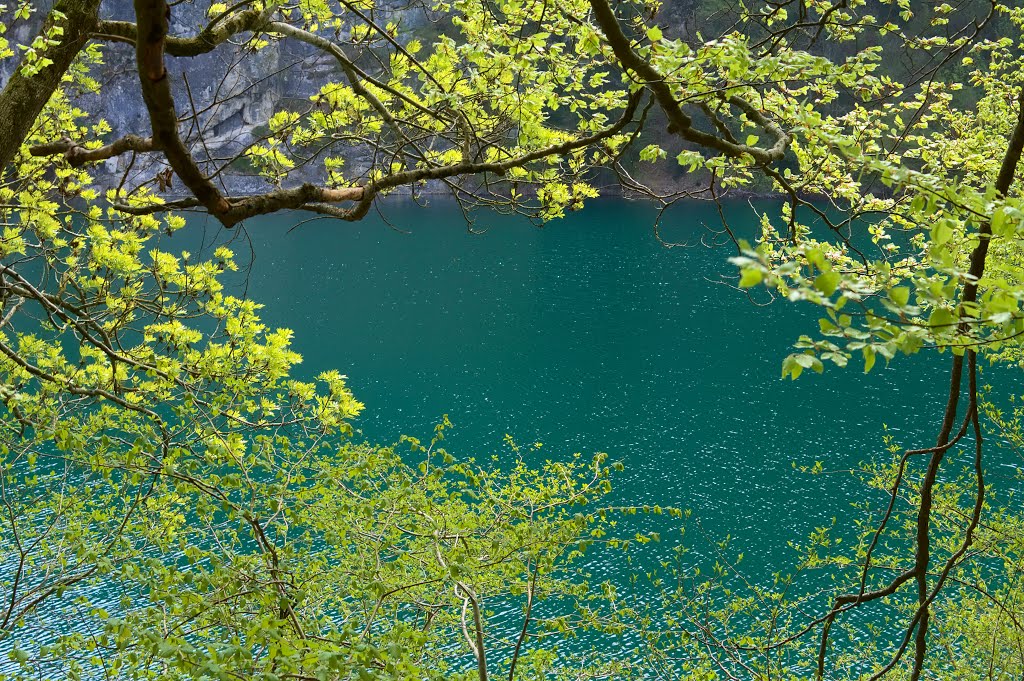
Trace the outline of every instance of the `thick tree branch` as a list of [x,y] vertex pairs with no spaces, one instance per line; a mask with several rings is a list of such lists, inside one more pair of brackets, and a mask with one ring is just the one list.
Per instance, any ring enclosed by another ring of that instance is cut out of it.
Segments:
[[159,150],[151,138],[145,138],[135,135],[128,135],[112,143],[96,149],[87,149],[67,138],[53,143],[31,147],[29,151],[32,156],[41,157],[62,154],[71,166],[79,167],[91,162],[98,162],[119,156],[129,152],[150,152]]
[[[153,130],[152,142],[148,145],[122,141],[86,155],[63,142],[38,148],[34,153],[43,154],[63,152],[80,163],[146,147],[163,151],[171,167],[191,192],[194,198],[142,206],[118,204],[114,207],[127,214],[144,215],[179,209],[203,207],[226,226],[231,227],[248,218],[281,210],[304,208],[348,220],[359,220],[367,214],[375,197],[382,191],[430,180],[444,180],[461,175],[495,173],[503,176],[509,169],[592,145],[617,133],[632,121],[642,95],[639,91],[630,97],[626,110],[617,123],[592,135],[565,142],[498,162],[474,163],[467,158],[461,163],[444,166],[426,166],[393,174],[361,187],[330,189],[307,183],[293,189],[281,189],[249,197],[225,197],[202,171],[180,137],[176,110],[164,61],[164,54],[194,55],[211,50],[237,33],[249,30],[265,30],[305,42],[335,57],[358,95],[366,99],[383,119],[401,138],[405,138],[400,126],[383,103],[362,85],[363,75],[356,65],[331,41],[284,23],[269,21],[269,13],[249,10],[212,23],[196,38],[181,39],[168,36],[169,10],[166,0],[135,0],[137,23],[119,22],[102,22],[99,32],[128,41],[135,39],[140,82]],[[333,204],[356,201],[352,208],[342,208]]]
[[724,138],[693,128],[691,118],[682,109],[671,86],[657,69],[635,52],[629,39],[625,34],[608,0],[589,0],[596,22],[602,30],[616,57],[625,69],[636,74],[644,86],[651,90],[669,120],[669,129],[684,139],[711,150],[736,158],[746,155],[753,157],[759,164],[766,165],[781,159],[790,145],[791,139],[779,126],[771,122],[753,106],[738,96],[732,96],[727,100],[745,112],[749,119],[761,127],[776,140],[774,145],[768,149],[734,142]]
[[[286,209],[297,209],[311,203],[336,203],[360,200],[364,194],[363,187],[355,187],[334,189],[319,187],[309,183],[296,188],[276,191],[254,196],[228,197],[226,199],[232,206],[232,212],[246,212],[248,217]],[[175,210],[183,210],[204,207],[203,203],[195,197],[162,203],[138,206],[120,203],[114,205],[114,209],[126,214],[139,216],[148,215]]]
[[[58,21],[64,33],[57,38],[57,43],[47,48],[44,56],[53,62],[35,73],[25,71],[22,64],[17,68],[0,95],[0,173],[13,161],[43,109],[59,86],[65,74],[79,53],[89,40],[90,34],[98,22],[98,12],[101,0],[59,0],[54,6],[44,24],[42,33],[46,34]],[[65,20],[58,20],[58,13],[65,15]]]
[[[209,24],[197,35],[193,37],[167,36],[165,43],[166,54],[177,57],[194,57],[210,52],[233,37],[244,32],[257,31],[269,16],[269,11],[259,11],[250,9]],[[137,42],[139,31],[136,24],[124,21],[100,21],[95,30],[95,37],[133,44]]]
[[[287,209],[308,209],[350,221],[359,220],[367,214],[374,198],[382,191],[430,180],[441,180],[462,175],[479,175],[487,173],[503,175],[513,168],[524,166],[534,161],[564,154],[593,145],[617,134],[632,122],[642,99],[642,91],[632,94],[622,115],[614,124],[593,134],[546,147],[499,162],[474,163],[465,161],[451,165],[412,169],[389,175],[364,187],[328,189],[306,184],[294,189],[285,189],[254,196],[224,199],[229,205],[228,211],[216,216],[225,224],[235,224],[247,218]],[[197,197],[167,203],[138,206],[116,203],[115,208],[124,213],[134,215],[146,215],[175,210],[205,207],[206,203]],[[350,209],[341,209],[328,204],[357,200],[358,204]]]
[[162,149],[169,163],[177,175],[209,212],[220,219],[227,227],[237,223],[224,219],[231,206],[209,179],[205,176],[181,140],[178,129],[178,120],[168,75],[164,62],[164,49],[168,31],[170,8],[165,0],[135,0],[134,4],[138,26],[138,37],[136,47],[137,65],[143,97],[151,122],[154,142]]

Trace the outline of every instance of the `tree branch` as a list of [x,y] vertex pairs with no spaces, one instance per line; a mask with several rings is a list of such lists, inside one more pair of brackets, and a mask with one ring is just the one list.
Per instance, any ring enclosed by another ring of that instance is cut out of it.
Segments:
[[88,149],[66,137],[58,142],[34,146],[29,149],[29,153],[35,157],[41,157],[62,154],[72,167],[79,167],[91,162],[97,162],[105,160],[131,152],[147,152],[158,151],[159,147],[155,145],[152,138],[145,138],[135,135],[128,135],[112,143],[96,149]]
[[[33,73],[24,69],[24,63],[19,65],[0,94],[0,173],[10,164],[32,129],[43,109],[60,86],[62,79],[79,53],[88,41],[91,32],[98,21],[98,11],[102,0],[59,0],[54,6],[44,24],[42,31],[43,36],[58,23],[64,32],[57,39],[57,43],[47,48],[44,56],[53,63]],[[59,18],[59,12],[66,16],[62,22]]]
[[[917,523],[917,548],[915,560],[915,569],[917,576],[920,618],[915,639],[915,657],[911,681],[917,681],[921,675],[927,648],[927,627],[929,619],[929,605],[937,592],[930,594],[927,579],[930,556],[930,517],[934,485],[944,452],[940,451],[932,455],[921,490],[921,500]],[[1005,197],[1012,186],[1024,148],[1024,88],[1017,94],[1018,116],[994,186],[999,197]],[[977,300],[979,284],[984,272],[992,231],[991,221],[986,221],[979,226],[979,240],[970,257],[969,279],[965,285],[961,301],[961,309]],[[960,388],[963,363],[963,355],[953,357],[953,378],[947,410],[938,444],[942,446],[948,438],[951,427],[951,410],[954,416]],[[976,403],[976,387],[971,375],[970,396],[972,404]],[[961,321],[961,330],[966,331],[966,323]],[[980,449],[978,453],[980,467]]]
[[[250,31],[257,31],[269,16],[270,10],[260,11],[250,9],[224,19],[213,21],[194,37],[185,37],[167,36],[165,43],[166,54],[177,57],[193,57],[208,53],[238,34]],[[94,37],[103,38],[135,45],[139,34],[138,24],[125,21],[100,21],[96,27]]]
[[734,158],[749,155],[762,165],[767,165],[782,158],[792,139],[776,124],[772,123],[752,105],[736,95],[727,100],[743,110],[751,120],[761,127],[777,141],[770,149],[743,144],[739,144],[692,127],[692,119],[682,109],[672,89],[658,70],[633,50],[631,42],[624,32],[608,0],[589,0],[595,19],[602,30],[616,57],[627,71],[632,71],[640,78],[643,85],[650,89],[669,120],[669,130],[686,140]]
[[136,45],[137,66],[143,98],[151,121],[153,141],[162,149],[169,163],[177,175],[209,212],[220,219],[227,227],[237,223],[224,218],[232,206],[203,173],[180,138],[176,110],[171,90],[169,77],[164,62],[164,50],[169,26],[170,8],[165,0],[135,0],[134,4],[138,23],[138,37]]
[[[536,160],[565,154],[577,149],[591,146],[618,133],[632,121],[643,97],[641,90],[631,95],[621,117],[612,125],[593,134],[546,147],[499,162],[474,163],[465,161],[457,164],[414,169],[392,174],[362,187],[328,189],[306,184],[294,189],[284,189],[249,197],[221,198],[230,205],[225,212],[215,216],[229,227],[249,217],[287,209],[308,209],[350,221],[359,220],[367,214],[374,198],[382,191],[423,181],[444,179],[462,175],[477,175],[487,173],[503,175],[510,169],[523,166]],[[204,201],[198,197],[166,203],[137,206],[126,204],[115,204],[115,209],[130,215],[149,215],[173,210],[207,207]],[[358,204],[350,209],[340,209],[329,204],[356,200]]]

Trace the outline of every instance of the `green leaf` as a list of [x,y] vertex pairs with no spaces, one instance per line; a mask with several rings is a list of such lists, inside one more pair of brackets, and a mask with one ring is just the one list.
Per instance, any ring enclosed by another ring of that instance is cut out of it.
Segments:
[[910,291],[909,287],[894,287],[889,292],[889,298],[899,306],[906,306],[909,301]]
[[820,374],[823,372],[823,364],[817,357],[811,354],[803,353],[805,354],[797,354],[792,356],[794,360],[801,368],[810,369]]
[[814,279],[814,287],[826,296],[830,296],[834,293],[842,279],[839,273],[832,271],[823,272]]
[[815,248],[811,248],[806,251],[804,255],[808,263],[809,263],[818,269],[824,271],[827,266],[827,262],[821,249]]
[[742,270],[740,276],[739,287],[744,288],[749,288],[760,284],[764,278],[764,273],[759,267],[747,267]]
[[1006,212],[1002,206],[994,212],[991,222],[991,230],[994,235],[999,236],[1006,236],[1013,233],[1014,229],[1012,224],[1009,220]]
[[862,350],[865,364],[864,373],[869,373],[875,364],[876,356],[875,350],[870,346],[865,346]]
[[653,26],[648,29],[646,35],[651,42],[657,42],[661,40],[663,36],[663,32],[658,26]]
[[930,315],[928,320],[929,326],[936,327],[948,327],[953,325],[955,321],[953,314],[948,309],[941,307],[934,309]]
[[948,242],[952,236],[953,231],[948,220],[940,220],[931,228],[931,240],[934,245],[941,246]]
[[803,371],[803,367],[796,358],[804,355],[790,355],[783,361],[782,370],[782,378],[784,379],[788,376],[790,376],[792,380],[796,380]]

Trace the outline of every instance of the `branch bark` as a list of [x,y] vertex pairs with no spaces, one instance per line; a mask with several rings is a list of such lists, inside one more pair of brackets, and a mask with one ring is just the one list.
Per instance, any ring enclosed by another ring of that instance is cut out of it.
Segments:
[[509,670],[508,681],[514,681],[516,667],[519,659],[523,644],[528,634],[531,618],[537,579],[539,571],[539,566],[536,566],[530,574],[527,584],[526,601],[522,628],[518,637],[509,666]]
[[79,167],[91,162],[103,161],[130,152],[150,152],[160,150],[151,138],[145,138],[135,135],[128,135],[112,143],[96,149],[88,149],[66,138],[58,142],[31,147],[29,151],[32,156],[39,157],[62,154],[72,167]]
[[[177,57],[194,57],[210,52],[237,35],[249,31],[256,31],[266,20],[269,13],[250,9],[207,25],[199,34],[193,37],[168,36],[165,42],[165,50],[167,54]],[[125,21],[100,21],[95,30],[95,37],[136,45],[139,31],[137,24]]]
[[[918,514],[915,565],[920,617],[915,638],[915,657],[911,680],[917,681],[921,675],[927,648],[927,630],[931,599],[927,577],[930,558],[930,518],[933,500],[933,488],[945,450],[939,450],[932,456],[922,484],[920,505]],[[1018,117],[1001,164],[995,187],[998,197],[1004,197],[1010,192],[1024,148],[1024,89],[1017,97]],[[991,222],[985,222],[979,226],[979,241],[970,258],[969,279],[964,287],[961,305],[977,302],[980,281],[984,273],[992,233]],[[948,441],[956,411],[962,380],[964,355],[953,356],[950,393],[942,428],[938,440],[939,447]],[[976,403],[976,389],[972,375],[970,400],[972,404]],[[961,330],[967,332],[966,323],[961,323]],[[980,468],[980,449],[977,455]]]
[[164,49],[169,27],[170,7],[165,0],[134,0],[138,31],[136,47],[137,66],[141,89],[151,122],[153,140],[163,151],[169,163],[177,175],[199,201],[215,216],[220,218],[230,210],[231,205],[203,173],[181,140],[178,129],[178,120],[170,84],[170,79],[164,63]]
[[[896,666],[914,640],[914,658],[911,679],[917,681],[921,678],[927,653],[930,608],[956,564],[972,543],[974,532],[979,524],[984,502],[984,482],[982,464],[982,442],[978,411],[976,376],[976,355],[974,349],[952,357],[949,391],[935,447],[906,452],[900,463],[899,475],[891,493],[889,506],[868,551],[859,593],[840,596],[823,620],[824,624],[818,654],[816,679],[824,678],[825,655],[831,626],[837,615],[848,608],[892,594],[905,583],[916,581],[918,593],[918,606],[906,629],[902,643],[887,664],[870,677],[871,681],[878,681]],[[929,585],[931,515],[934,502],[934,488],[942,461],[953,445],[963,437],[969,425],[974,425],[975,443],[974,467],[977,483],[974,508],[962,544],[946,561],[934,585]],[[871,552],[878,540],[878,536],[889,518],[905,465],[909,455],[931,453],[922,484],[916,524],[914,565],[879,590],[864,592]],[[994,186],[998,197],[1007,196],[1013,184],[1024,149],[1024,88],[1018,95],[1018,116]],[[979,242],[970,255],[969,275],[961,297],[961,306],[976,302],[992,235],[991,222],[983,222],[978,229]],[[964,355],[968,358],[968,408],[959,433],[952,437],[963,387]],[[963,320],[959,325],[960,332],[966,333],[970,326]]]
[[[565,154],[580,148],[591,146],[616,134],[632,122],[642,99],[642,92],[632,93],[622,116],[615,123],[593,134],[533,151],[499,162],[462,162],[457,164],[414,169],[395,173],[361,187],[328,189],[306,184],[294,189],[283,189],[255,196],[224,199],[230,204],[227,212],[215,216],[229,227],[249,217],[287,209],[308,209],[350,221],[359,220],[367,214],[374,199],[380,192],[423,181],[449,178],[461,175],[477,175],[488,173],[503,175],[509,170],[543,158]],[[134,215],[147,215],[178,209],[206,207],[205,202],[197,197],[178,201],[140,206],[119,203],[114,206],[119,211]],[[349,209],[340,209],[329,204],[356,200],[356,205]]]
[[[43,35],[56,24],[64,30],[57,44],[49,47],[44,55],[53,62],[33,75],[27,74],[19,65],[0,95],[0,172],[12,162],[43,109],[57,90],[64,76],[79,53],[87,43],[93,30],[99,20],[98,13],[101,0],[59,0],[50,12],[42,29]],[[65,15],[65,19],[59,19],[59,13]]]
[[[477,661],[478,681],[488,681],[489,677],[486,660],[482,628],[482,620],[477,596],[474,591],[458,579],[455,583],[457,595],[460,591],[463,599],[462,618],[462,626],[464,635]],[[474,627],[474,636],[470,636],[466,623],[466,613],[467,605],[471,605],[473,611]]]
[[782,159],[791,142],[791,137],[776,124],[770,121],[750,103],[737,96],[728,97],[727,101],[741,109],[751,120],[772,136],[775,142],[771,148],[765,148],[738,143],[694,128],[692,119],[682,109],[671,87],[661,73],[633,49],[631,41],[624,33],[612,7],[608,0],[589,0],[596,22],[603,32],[616,57],[625,69],[636,74],[642,84],[652,92],[669,120],[669,130],[686,140],[731,157],[751,156],[762,166]]

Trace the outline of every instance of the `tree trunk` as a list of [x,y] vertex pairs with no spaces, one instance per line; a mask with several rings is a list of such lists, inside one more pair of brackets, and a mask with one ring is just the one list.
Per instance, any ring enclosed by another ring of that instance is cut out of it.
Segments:
[[[0,95],[0,172],[12,162],[43,109],[59,86],[63,77],[88,40],[98,21],[101,0],[59,0],[49,14],[44,24],[42,32],[59,22],[65,31],[57,44],[47,48],[45,54],[53,63],[32,76],[24,75],[19,65]],[[63,13],[67,19],[57,19],[55,12]]]

